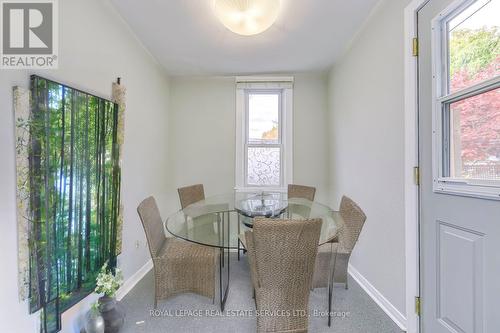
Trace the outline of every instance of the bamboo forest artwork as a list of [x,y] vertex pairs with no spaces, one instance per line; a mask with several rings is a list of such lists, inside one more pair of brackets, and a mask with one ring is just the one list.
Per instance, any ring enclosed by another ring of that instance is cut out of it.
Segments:
[[113,86],[114,102],[78,90],[37,76],[31,76],[31,92],[15,87],[14,96],[16,124],[17,196],[18,211],[20,298],[29,300],[30,313],[41,310],[41,332],[58,332],[61,327],[60,314],[93,291],[95,287],[97,274],[106,261],[112,267],[116,267],[116,258],[121,248],[121,226],[120,181],[121,177],[120,158],[123,130],[124,90],[118,83]]

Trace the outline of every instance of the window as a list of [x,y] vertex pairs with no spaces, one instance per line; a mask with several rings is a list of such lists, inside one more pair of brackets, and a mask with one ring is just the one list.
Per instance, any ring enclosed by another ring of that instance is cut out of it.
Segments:
[[246,113],[247,117],[245,159],[247,165],[245,179],[246,186],[279,186],[282,184],[281,155],[282,147],[280,119],[281,119],[281,91],[256,91],[248,90],[245,95],[247,108]]
[[271,80],[250,78],[237,78],[237,113],[236,190],[254,189],[267,190],[283,190],[291,180],[291,140],[292,80],[288,78],[275,78]]
[[500,0],[463,1],[447,9],[436,18],[433,23],[434,36],[433,51],[435,86],[435,122],[434,191],[500,199],[500,18],[497,14],[500,10]]

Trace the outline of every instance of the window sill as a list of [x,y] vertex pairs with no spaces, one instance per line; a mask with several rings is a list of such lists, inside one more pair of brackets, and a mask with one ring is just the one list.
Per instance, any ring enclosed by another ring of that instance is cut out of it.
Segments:
[[287,188],[281,187],[236,187],[233,189],[237,192],[280,192],[285,193],[287,192]]
[[433,186],[433,191],[437,193],[478,198],[494,200],[500,200],[500,183],[496,181],[491,182],[471,181],[460,179],[456,179],[442,178],[444,179],[435,180]]

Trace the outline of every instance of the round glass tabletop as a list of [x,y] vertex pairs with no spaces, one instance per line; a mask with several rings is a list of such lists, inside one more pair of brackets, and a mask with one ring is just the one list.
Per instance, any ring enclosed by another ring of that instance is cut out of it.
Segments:
[[260,216],[274,218],[278,224],[282,218],[300,219],[321,218],[322,224],[319,245],[328,242],[334,238],[344,223],[339,213],[332,210],[327,206],[317,202],[304,199],[294,198],[287,199],[287,193],[250,193],[234,192],[226,194],[208,197],[204,200],[195,203],[169,216],[165,223],[166,228],[173,236],[192,242],[209,246],[223,248],[238,249],[238,236],[253,225],[252,218]]

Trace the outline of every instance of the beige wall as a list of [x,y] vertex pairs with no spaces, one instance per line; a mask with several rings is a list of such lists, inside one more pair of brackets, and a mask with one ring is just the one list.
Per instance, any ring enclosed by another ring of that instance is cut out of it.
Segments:
[[360,204],[367,214],[368,218],[358,244],[351,258],[352,265],[405,316],[405,309],[404,178],[404,141],[403,42],[403,11],[409,1],[386,0],[380,3],[343,58],[334,65],[329,77],[330,141],[330,176],[331,202],[337,206],[342,195],[347,194]]
[[[107,1],[95,0],[60,0],[60,61],[58,70],[37,72],[39,74],[100,95],[109,97],[111,93],[111,84],[119,75],[127,89],[127,110],[125,122],[125,141],[123,155],[123,176],[122,181],[124,212],[123,251],[118,261],[126,279],[144,265],[149,258],[143,230],[136,212],[136,208],[141,199],[152,194],[157,196],[162,211],[166,214],[169,167],[167,155],[168,93],[168,81],[162,69],[142,47]],[[18,70],[0,70],[0,154],[2,158],[0,169],[0,260],[2,264],[0,310],[0,332],[20,332],[33,333],[38,332],[35,317],[28,315],[28,305],[18,302],[17,267],[17,231],[16,227],[14,125],[12,103],[12,86],[17,85],[28,87],[30,72]],[[79,332],[78,327],[82,313],[88,310],[88,299],[63,314],[63,332]],[[137,239],[140,247],[134,247]]]
[[329,178],[328,137],[327,77],[326,74],[314,73],[308,74],[299,74],[295,75],[294,93],[294,130],[293,134],[294,146],[294,153],[293,157],[294,161],[293,178],[294,183],[315,186],[317,189],[316,200],[328,204],[329,195]]
[[173,168],[173,183],[177,187],[198,183],[204,183],[206,195],[225,193],[231,191],[234,186],[235,124],[235,96],[234,79],[225,77],[189,77],[185,78],[170,78],[170,111],[169,136],[171,164]]
[[[170,137],[169,137],[174,186],[182,186],[197,183],[204,183],[206,195],[218,194],[233,191],[235,178],[235,86],[234,77],[175,77],[170,79]],[[294,182],[316,186],[318,190],[318,200],[325,201],[328,197],[328,187],[327,110],[326,75],[319,73],[295,74],[294,93]]]

